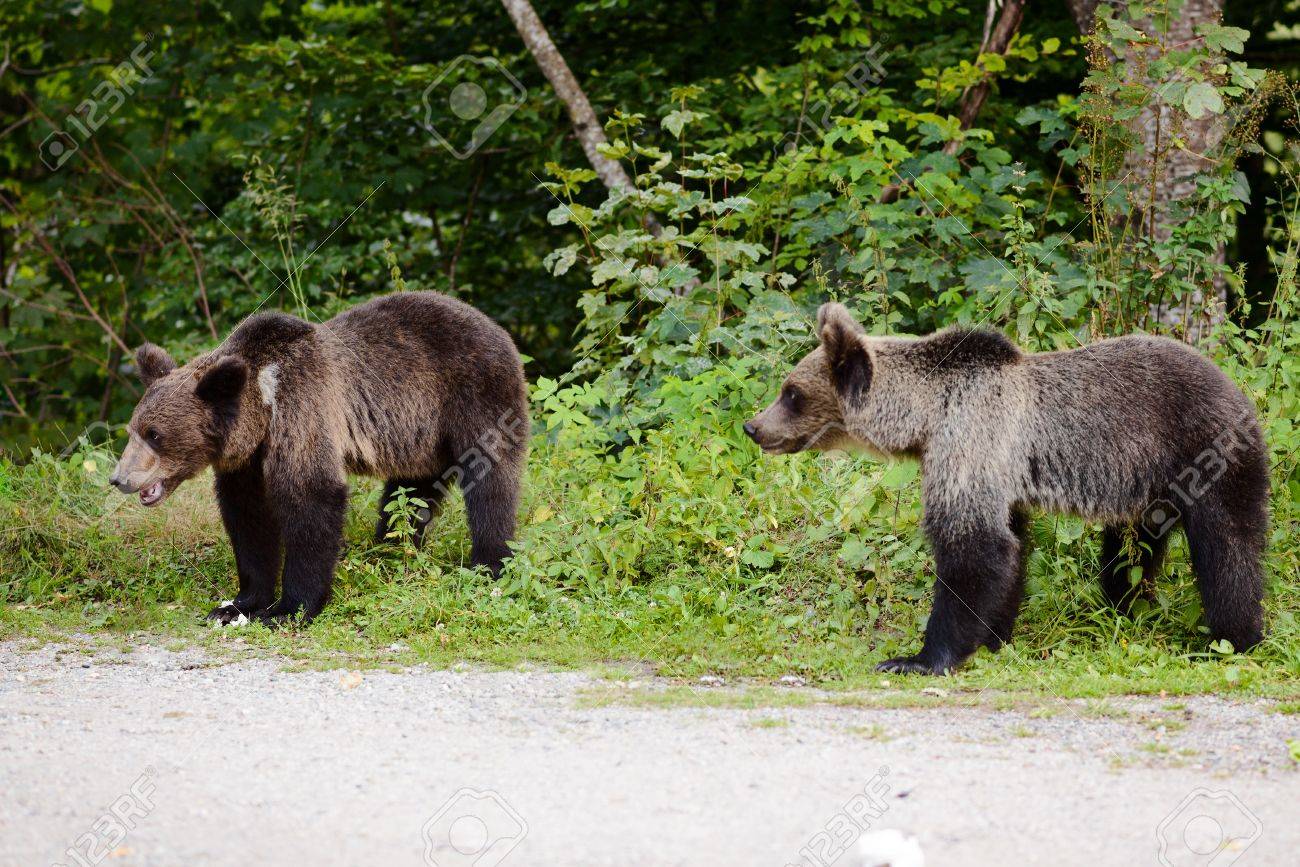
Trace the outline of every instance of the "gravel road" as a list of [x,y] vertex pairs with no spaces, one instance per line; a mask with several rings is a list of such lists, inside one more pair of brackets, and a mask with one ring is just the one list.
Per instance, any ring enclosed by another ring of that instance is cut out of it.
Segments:
[[1102,713],[1090,702],[1047,703],[1055,712],[959,707],[885,709],[823,705],[750,709],[651,706],[607,697],[662,689],[652,677],[628,687],[582,673],[409,670],[399,672],[289,671],[280,659],[218,663],[200,651],[24,649],[0,644],[0,863],[18,865],[430,864],[525,865],[861,865],[859,834],[871,845],[889,828],[916,835],[928,865],[1159,865],[1163,833],[1169,865],[1206,865],[1221,829],[1237,840],[1213,864],[1293,865],[1300,847],[1300,773],[1285,743],[1300,736],[1300,717],[1275,713],[1266,702],[1231,703],[1217,699],[1108,699]]

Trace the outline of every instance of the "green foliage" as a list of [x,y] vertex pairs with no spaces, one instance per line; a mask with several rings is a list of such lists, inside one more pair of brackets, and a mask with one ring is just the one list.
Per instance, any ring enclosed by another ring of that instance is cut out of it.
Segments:
[[[517,553],[499,583],[466,568],[468,541],[455,503],[436,520],[421,551],[404,543],[423,504],[401,491],[391,506],[398,545],[371,547],[366,530],[379,500],[374,486],[358,486],[334,603],[303,635],[248,630],[253,642],[356,653],[402,641],[424,658],[650,659],[668,672],[808,673],[826,682],[864,677],[874,659],[914,646],[928,603],[931,563],[920,535],[917,467],[811,456],[761,459],[739,428],[812,341],[810,318],[822,300],[844,300],[874,334],[923,333],[958,322],[1002,329],[1033,350],[1063,349],[1131,329],[1187,331],[1156,320],[1155,309],[1208,309],[1221,285],[1232,303],[1206,349],[1261,407],[1274,468],[1269,641],[1249,657],[1206,645],[1191,574],[1178,547],[1154,601],[1129,622],[1099,603],[1094,535],[1074,518],[1036,519],[1024,624],[1012,649],[979,657],[961,678],[1087,693],[1212,689],[1284,692],[1300,671],[1295,575],[1300,569],[1300,335],[1296,280],[1300,249],[1292,84],[1248,65],[1243,21],[1203,22],[1190,41],[1170,38],[1168,4],[1131,4],[1082,42],[1064,7],[1032,10],[1005,54],[981,50],[985,4],[903,0],[704,4],[628,0],[536,5],[607,124],[604,155],[625,165],[633,187],[607,191],[572,140],[566,115],[496,4],[391,3],[350,6],[234,4],[166,11],[91,4],[66,16],[31,0],[6,0],[6,49],[20,75],[0,73],[0,100],[22,120],[1,136],[0,362],[6,459],[0,461],[0,629],[159,629],[197,635],[191,616],[227,594],[234,564],[199,482],[161,512],[141,513],[102,493],[114,439],[136,393],[127,349],[150,338],[182,357],[211,346],[243,316],[269,305],[317,320],[392,289],[437,288],[479,305],[509,328],[530,360],[536,427]],[[527,95],[477,152],[458,160],[421,128],[447,114],[420,97],[463,53],[495,60],[523,83]],[[41,144],[137,45],[153,52],[128,97],[57,171],[40,164]],[[1221,120],[1225,134],[1168,211],[1153,207],[1152,177],[1183,151],[1195,123]],[[963,98],[985,87],[989,95],[973,126],[958,121]],[[1134,133],[1141,117],[1159,115],[1161,133],[1150,145]],[[1239,11],[1260,37],[1259,9]],[[96,420],[108,435],[75,436]],[[1235,232],[1256,217],[1253,243]]]
[[[334,601],[307,631],[287,635],[249,626],[239,634],[254,644],[308,654],[372,654],[396,642],[421,659],[542,660],[571,664],[626,657],[649,661],[671,676],[715,671],[769,677],[796,672],[830,684],[875,684],[869,668],[878,657],[912,647],[924,622],[932,578],[928,551],[919,537],[919,478],[914,465],[883,466],[869,459],[803,455],[777,460],[759,457],[737,427],[769,383],[753,377],[752,361],[738,360],[686,380],[669,378],[655,391],[667,420],[621,449],[588,413],[612,399],[597,388],[540,383],[533,391],[538,422],[515,556],[498,582],[467,568],[469,545],[461,505],[451,502],[429,529],[425,548],[371,544],[369,532],[378,492],[365,484],[355,493]],[[202,480],[189,483],[163,510],[141,510],[114,492],[106,499],[102,476],[113,456],[90,444],[63,459],[41,453],[25,465],[0,464],[0,555],[8,565],[0,586],[0,630],[10,634],[68,628],[164,631],[201,638],[197,616],[229,590],[232,557]],[[1016,644],[997,655],[981,653],[953,686],[1001,685],[1069,693],[1234,691],[1294,697],[1300,659],[1297,589],[1286,580],[1297,552],[1277,546],[1269,557],[1271,637],[1251,655],[1210,664],[1192,573],[1177,543],[1154,604],[1129,620],[1103,604],[1095,577],[1097,541],[1078,520],[1043,517],[1034,522],[1029,588]],[[392,512],[409,518],[420,504],[399,494]],[[1295,505],[1277,498],[1278,523],[1295,521]]]
[[418,497],[411,497],[412,488],[399,487],[389,501],[383,505],[382,509],[387,516],[391,527],[387,534],[387,538],[409,542],[415,537],[421,512],[429,509],[428,502]]

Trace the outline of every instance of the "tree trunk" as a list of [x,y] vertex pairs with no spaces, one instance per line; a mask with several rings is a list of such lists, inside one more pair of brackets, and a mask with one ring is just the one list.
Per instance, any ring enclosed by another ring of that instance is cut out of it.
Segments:
[[610,159],[599,152],[597,146],[608,143],[601,124],[598,120],[589,100],[528,0],[502,0],[503,4],[536,62],[566,107],[578,139],[588,160],[599,178],[608,189],[634,189],[633,183],[620,163]]
[[[1175,202],[1188,200],[1195,194],[1197,177],[1208,165],[1202,156],[1215,148],[1222,139],[1223,126],[1213,113],[1198,120],[1182,114],[1176,130],[1184,143],[1183,147],[1171,147],[1169,143],[1175,112],[1164,100],[1156,100],[1133,121],[1145,147],[1145,153],[1130,153],[1125,162],[1126,169],[1131,169],[1138,186],[1148,191],[1143,197],[1152,213],[1147,214],[1148,236],[1155,241],[1167,240],[1172,232],[1171,207]],[[1157,302],[1151,306],[1151,321],[1183,334],[1190,343],[1202,343],[1223,321],[1226,314],[1226,284],[1221,276],[1215,275],[1209,299],[1198,289],[1179,303]],[[1170,19],[1168,32],[1161,37],[1170,44],[1185,44],[1196,38],[1195,29],[1200,24],[1221,18],[1224,0],[1184,0],[1180,13]],[[1220,244],[1211,256],[1210,265],[1222,265],[1225,257],[1224,245]]]
[[[577,137],[590,164],[607,189],[633,191],[635,185],[620,163],[605,156],[598,151],[598,146],[608,142],[589,100],[532,6],[529,0],[502,0],[503,4],[534,59],[566,107]],[[639,220],[648,233],[657,238],[662,234],[662,226],[651,213],[644,213]]]
[[[1000,14],[993,25],[994,0],[990,0],[988,8],[989,16],[986,22],[986,32],[978,53],[1005,54],[1020,28],[1024,11],[1024,0],[1004,0]],[[959,119],[963,131],[972,127],[991,90],[991,80],[986,78],[968,89],[963,95],[959,110]],[[955,140],[945,145],[945,152],[951,154],[957,151],[960,143]]]
[[1095,20],[1095,13],[1100,0],[1067,0],[1067,4],[1078,28],[1083,36],[1092,33]]
[[[1023,18],[1024,0],[1006,0],[994,24],[993,16],[996,11],[996,0],[989,0],[986,31],[977,55],[988,53],[1005,55],[1018,32]],[[988,77],[964,91],[958,109],[960,127],[964,132],[973,126],[991,90],[991,82]],[[883,187],[878,199],[881,204],[890,204],[898,199],[904,186],[910,186],[910,181],[903,181],[897,184],[889,184]],[[944,145],[943,152],[949,155],[956,154],[962,143],[958,138]]]
[[[1173,232],[1172,205],[1190,199],[1196,191],[1197,176],[1210,166],[1203,155],[1210,153],[1222,140],[1223,126],[1216,114],[1195,120],[1157,94],[1164,81],[1145,82],[1157,95],[1130,124],[1142,146],[1127,153],[1123,166],[1125,182],[1139,191],[1140,219],[1143,233],[1153,241],[1167,240]],[[1208,299],[1200,289],[1173,303],[1159,302],[1150,305],[1150,321],[1174,330],[1193,343],[1203,342],[1226,317],[1226,283],[1216,274]],[[1195,28],[1204,23],[1221,19],[1223,0],[1183,0],[1180,10],[1169,16],[1167,31],[1159,34],[1151,21],[1137,21],[1138,28],[1158,38],[1166,47],[1188,44],[1196,39]],[[1072,14],[1084,34],[1091,32],[1099,0],[1068,0]],[[1221,265],[1224,261],[1224,248],[1221,244],[1206,264]],[[1140,57],[1125,58],[1130,69],[1146,69]],[[1103,0],[1120,9],[1123,0]],[[1180,148],[1172,144],[1175,138],[1183,140]],[[1157,48],[1145,49],[1154,54]]]

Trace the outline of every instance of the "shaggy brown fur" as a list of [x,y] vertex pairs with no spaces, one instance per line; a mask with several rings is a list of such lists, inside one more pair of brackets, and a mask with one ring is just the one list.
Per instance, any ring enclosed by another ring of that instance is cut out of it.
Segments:
[[[220,347],[178,368],[160,348],[147,344],[137,352],[137,367],[147,388],[128,426],[130,440],[112,480],[124,492],[139,491],[145,505],[156,505],[184,481],[212,465],[221,512],[235,551],[240,581],[239,596],[209,615],[224,623],[244,614],[270,621],[301,613],[310,619],[327,601],[340,544],[347,496],[347,472],[387,479],[377,535],[383,539],[390,529],[384,507],[400,485],[412,488],[431,505],[417,523],[418,535],[453,481],[463,489],[473,544],[471,561],[498,573],[513,535],[528,434],[527,391],[520,358],[508,334],[475,308],[429,291],[382,296],[317,326],[284,313],[259,313],[242,322]],[[284,571],[280,599],[275,601],[276,579]]]
[[1107,340],[1076,350],[1029,355],[995,332],[949,329],[924,338],[867,336],[842,305],[828,304],[819,311],[820,346],[796,364],[776,401],[745,425],[746,432],[770,454],[858,445],[885,457],[916,457],[923,463],[924,528],[934,548],[938,584],[921,654],[883,663],[888,671],[947,672],[983,644],[996,648],[1009,640],[1024,584],[1026,508],[1071,513],[1106,523],[1102,587],[1113,603],[1124,608],[1142,588],[1129,582],[1130,564],[1122,560],[1124,534],[1135,532],[1144,552],[1137,558],[1149,584],[1158,572],[1169,529],[1180,523],[1185,530],[1211,634],[1244,651],[1262,640],[1262,552],[1266,536],[1269,481],[1267,454],[1252,402],[1215,366],[1181,342],[1141,334]]

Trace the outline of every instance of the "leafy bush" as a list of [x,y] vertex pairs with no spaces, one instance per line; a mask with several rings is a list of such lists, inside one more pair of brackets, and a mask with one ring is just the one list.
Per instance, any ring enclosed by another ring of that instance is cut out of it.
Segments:
[[[917,467],[812,455],[762,459],[739,428],[813,341],[809,322],[820,301],[845,300],[873,333],[924,333],[955,322],[1000,328],[1033,350],[1068,348],[1133,329],[1169,330],[1160,309],[1213,307],[1221,287],[1233,304],[1205,348],[1260,407],[1273,457],[1273,534],[1268,555],[1270,639],[1252,655],[1207,667],[1204,634],[1191,573],[1178,544],[1154,602],[1128,621],[1100,603],[1095,535],[1075,518],[1037,517],[1024,615],[1013,647],[976,657],[963,682],[1036,685],[1062,692],[1228,689],[1287,692],[1300,672],[1300,533],[1300,337],[1296,279],[1300,242],[1294,148],[1279,137],[1263,152],[1257,124],[1296,114],[1293,86],[1239,62],[1243,32],[1215,23],[1185,45],[1142,23],[1139,3],[1081,46],[1046,12],[1001,54],[973,52],[981,23],[960,3],[822,1],[787,15],[799,34],[770,58],[741,43],[716,60],[710,35],[672,33],[672,5],[629,3],[645,14],[626,16],[656,48],[642,55],[597,29],[607,4],[581,3],[561,11],[575,56],[620,59],[589,85],[612,111],[606,155],[625,164],[634,187],[609,194],[563,139],[543,86],[502,132],[501,149],[464,162],[431,161],[405,99],[426,82],[426,60],[407,64],[377,8],[304,7],[281,21],[249,10],[259,35],[201,53],[170,32],[183,92],[200,81],[251,95],[252,104],[190,106],[184,131],[150,102],[132,103],[102,137],[147,140],[139,168],[120,174],[99,152],[74,174],[21,180],[23,262],[5,288],[17,306],[0,327],[9,364],[23,372],[8,400],[41,405],[6,425],[46,443],[99,414],[121,419],[129,404],[123,355],[82,309],[113,309],[127,337],[162,336],[182,355],[213,345],[219,333],[265,301],[320,317],[404,284],[452,291],[509,323],[530,356],[535,430],[517,552],[499,582],[465,568],[469,545],[459,508],[445,510],[422,548],[369,545],[377,488],[357,485],[333,605],[304,633],[240,632],[255,646],[381,656],[391,644],[427,659],[649,660],[671,675],[720,670],[763,676],[798,671],[825,681],[861,682],[876,659],[915,646],[928,608],[932,563],[921,536]],[[0,630],[15,634],[99,627],[199,635],[194,616],[230,592],[234,565],[207,493],[194,481],[160,513],[127,508],[103,491],[112,449],[100,436],[62,457],[12,448],[0,464]],[[1235,124],[1184,197],[1155,225],[1147,187],[1129,180],[1135,152],[1157,163],[1178,148],[1176,133],[1148,153],[1135,146],[1129,121],[1157,109],[1174,130],[1213,114]],[[1275,175],[1267,215],[1275,286],[1251,288],[1223,256],[1247,199],[1242,154]],[[481,12],[395,5],[398,15],[429,18],[477,51],[505,41]],[[51,265],[32,266],[30,252],[54,225],[90,291],[82,307]],[[189,178],[220,220],[182,220],[149,165]],[[770,3],[711,9],[745,34],[773,32]],[[983,84],[1003,90],[968,130],[952,114],[963,92]],[[70,97],[82,83],[60,76],[41,82],[43,99]],[[279,250],[283,280],[252,249]],[[356,202],[374,200],[374,213],[350,220]],[[106,200],[140,218],[104,217]],[[147,246],[156,223],[167,227],[162,248]],[[144,251],[134,272],[121,251]],[[162,130],[183,140],[169,154]],[[942,20],[931,40],[911,37]],[[29,2],[23,20],[45,21]]]

